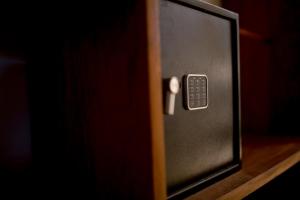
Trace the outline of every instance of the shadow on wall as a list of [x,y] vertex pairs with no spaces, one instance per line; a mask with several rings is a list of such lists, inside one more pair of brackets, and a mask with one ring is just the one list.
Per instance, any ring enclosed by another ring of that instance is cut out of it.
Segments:
[[31,140],[29,122],[29,118],[27,94],[25,75],[25,63],[21,61],[12,59],[0,58],[0,177],[1,191],[9,192],[9,190],[24,187],[27,183],[25,182],[31,166],[32,157],[31,146]]

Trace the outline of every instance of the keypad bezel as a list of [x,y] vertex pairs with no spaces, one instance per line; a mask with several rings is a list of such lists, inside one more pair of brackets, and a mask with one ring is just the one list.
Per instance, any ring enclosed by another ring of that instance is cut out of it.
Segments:
[[188,74],[185,78],[185,103],[185,107],[189,110],[193,110],[206,109],[208,106],[208,80],[207,75],[203,74]]

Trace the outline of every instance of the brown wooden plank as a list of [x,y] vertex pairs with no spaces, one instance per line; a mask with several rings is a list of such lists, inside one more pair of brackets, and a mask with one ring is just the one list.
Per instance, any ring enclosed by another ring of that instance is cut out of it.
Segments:
[[188,200],[209,199],[240,199],[248,195],[278,176],[300,161],[300,138],[295,138],[264,136],[255,136],[253,137],[245,137],[243,141],[243,160],[242,169],[236,173],[210,186],[186,199]]
[[83,135],[87,156],[93,170],[92,175],[95,179],[95,188],[98,199],[166,199],[164,157],[162,107],[161,87],[158,14],[158,1],[149,0],[124,2],[120,13],[110,12],[105,15],[94,19],[104,19],[105,24],[95,20],[91,26],[87,26],[83,33],[78,37],[71,38],[65,45],[65,62],[67,77],[67,100],[68,109],[66,117],[69,121],[69,127],[70,135],[74,134]]
[[166,199],[166,190],[165,159],[163,119],[162,96],[161,68],[160,58],[159,17],[159,0],[147,0],[146,8],[147,14],[147,19],[148,59],[149,86],[150,110],[151,129],[152,141],[152,153],[153,181],[154,199],[158,200],[162,200]]
[[262,42],[265,42],[269,40],[269,38],[265,36],[259,34],[255,32],[250,31],[246,29],[240,28],[239,32],[241,36],[250,38],[250,39]]

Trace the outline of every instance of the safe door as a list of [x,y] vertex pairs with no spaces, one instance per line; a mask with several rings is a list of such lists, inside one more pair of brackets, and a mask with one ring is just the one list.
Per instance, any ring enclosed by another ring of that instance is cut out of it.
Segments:
[[168,1],[161,0],[160,7],[161,55],[163,87],[165,140],[166,154],[167,187],[169,198],[178,197],[194,190],[200,189],[211,182],[239,168],[241,156],[240,149],[240,110],[239,89],[238,18],[237,14],[209,4],[193,0]]

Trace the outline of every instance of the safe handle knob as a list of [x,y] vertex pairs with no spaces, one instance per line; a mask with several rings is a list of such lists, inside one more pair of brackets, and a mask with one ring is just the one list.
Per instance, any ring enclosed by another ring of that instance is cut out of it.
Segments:
[[177,77],[174,76],[167,80],[167,86],[165,108],[165,113],[169,115],[174,115],[175,105],[175,99],[176,95],[179,91],[180,86],[179,81]]

